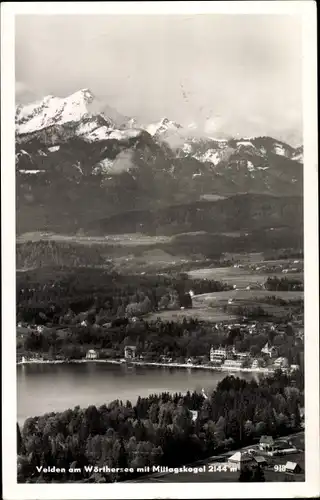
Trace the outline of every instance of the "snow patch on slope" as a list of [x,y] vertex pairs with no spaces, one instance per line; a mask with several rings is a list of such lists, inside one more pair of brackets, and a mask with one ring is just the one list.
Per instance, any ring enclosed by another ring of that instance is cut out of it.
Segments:
[[198,154],[194,155],[194,158],[203,163],[208,162],[213,164],[216,165],[220,162],[221,159],[219,154],[216,150],[212,149],[208,149],[204,154]]
[[191,154],[192,152],[192,148],[190,144],[186,143],[185,143],[182,148],[182,151],[186,154]]
[[113,130],[106,126],[102,126],[95,129],[89,133],[84,136],[84,139],[89,142],[94,142],[108,139],[112,130]]
[[246,147],[248,146],[254,148],[256,147],[251,143],[253,142],[247,141],[238,141],[237,144],[237,146],[246,146]]
[[132,151],[128,150],[124,150],[119,153],[114,160],[110,160],[109,158],[105,158],[97,164],[93,170],[94,175],[100,174],[117,175],[134,170],[136,167],[134,164],[132,159],[133,155]]
[[142,132],[138,129],[130,129],[126,130],[114,130],[109,134],[108,139],[123,140],[136,137],[140,135],[141,133]]
[[279,144],[275,144],[274,149],[275,154],[282,156],[286,156],[286,152],[283,146]]
[[222,143],[220,144],[225,144],[227,143],[227,139],[220,138],[210,137],[209,138],[209,139],[215,142]]
[[100,127],[99,126],[96,119],[91,121],[88,121],[84,123],[82,123],[77,127],[76,134],[80,136],[85,136]]
[[39,173],[43,173],[46,171],[44,170],[30,170],[20,169],[19,172],[23,174],[34,175]]
[[300,163],[303,163],[303,153],[296,153],[292,156],[292,160],[296,161]]
[[154,123],[152,123],[143,128],[152,136],[160,135],[170,133],[175,133],[177,130],[183,128],[178,124],[166,118],[163,118],[160,122]]

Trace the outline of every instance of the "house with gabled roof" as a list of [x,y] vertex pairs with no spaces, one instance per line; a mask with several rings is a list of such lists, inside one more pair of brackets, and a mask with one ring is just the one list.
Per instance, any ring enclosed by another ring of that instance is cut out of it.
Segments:
[[261,353],[268,355],[270,358],[275,357],[276,357],[278,352],[277,351],[276,347],[269,345],[269,343],[268,341],[262,349],[261,348]]
[[288,461],[285,466],[285,469],[287,473],[292,473],[292,474],[296,473],[300,473],[302,472],[302,468],[301,467],[298,463],[294,462]]
[[89,349],[86,354],[86,359],[97,359],[98,357],[98,352],[93,349]]
[[237,465],[237,466],[239,470],[245,466],[255,465],[254,464],[254,457],[249,454],[244,452],[238,451],[228,459],[228,463],[231,465]]
[[275,443],[274,444],[274,440],[272,436],[261,436],[259,443],[259,449],[265,451],[273,451]]
[[254,455],[253,457],[255,462],[257,466],[262,467],[266,466],[268,463],[265,457],[258,455]]

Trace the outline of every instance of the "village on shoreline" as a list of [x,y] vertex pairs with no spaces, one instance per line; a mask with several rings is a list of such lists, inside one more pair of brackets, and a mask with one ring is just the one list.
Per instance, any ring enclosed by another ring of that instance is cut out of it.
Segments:
[[[126,345],[115,355],[107,350],[95,348],[89,345],[83,351],[81,356],[69,356],[62,353],[56,355],[43,352],[20,352],[17,356],[17,365],[46,364],[68,364],[101,363],[130,366],[128,367],[139,366],[190,369],[198,369],[222,372],[240,372],[251,373],[272,374],[279,370],[286,373],[291,373],[300,369],[299,364],[292,364],[286,356],[280,353],[278,348],[269,341],[254,354],[247,350],[240,351],[233,345],[226,345],[212,346],[207,354],[204,353],[200,356],[181,357],[177,358],[172,354],[159,354],[153,359],[145,359],[150,357],[135,345]],[[227,324],[216,325],[212,328],[216,331],[216,328],[229,332],[232,327],[250,331],[253,335],[257,329],[258,323],[253,322],[247,325],[235,324]],[[44,333],[44,326],[37,326],[34,331],[29,325],[23,327],[19,323],[16,328],[23,330],[22,337],[27,332],[38,334]],[[279,333],[286,328],[285,325],[276,327]],[[132,318],[130,322],[136,324],[137,318]],[[260,327],[267,326],[262,323]],[[270,329],[275,329],[273,324]]]
[[40,357],[38,358],[27,359],[23,356],[21,361],[17,361],[16,365],[19,366],[31,365],[82,364],[108,364],[126,366],[131,368],[135,366],[146,367],[156,367],[186,369],[199,369],[217,372],[224,372],[228,373],[239,372],[251,373],[270,374],[274,374],[279,368],[282,372],[289,373],[298,369],[299,369],[296,365],[289,367],[282,366],[274,367],[267,367],[257,366],[253,367],[233,366],[228,365],[214,366],[207,364],[195,364],[191,362],[184,363],[170,362],[149,362],[140,360],[120,359],[92,359],[88,358],[78,359],[63,359],[47,360]]
[[147,366],[176,368],[199,369],[203,369],[212,371],[249,372],[274,373],[276,369],[263,367],[252,368],[230,367],[222,367],[207,365],[198,365],[190,363],[165,363],[155,362],[133,361],[129,361],[106,359],[91,359],[69,360],[44,360],[40,358],[38,359],[24,359],[16,363],[17,365],[44,364],[74,364],[101,363],[132,366]]

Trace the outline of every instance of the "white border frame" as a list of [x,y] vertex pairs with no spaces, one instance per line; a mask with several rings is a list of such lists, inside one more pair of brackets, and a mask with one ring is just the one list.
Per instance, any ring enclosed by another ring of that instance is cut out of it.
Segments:
[[[127,498],[231,498],[257,498],[314,497],[320,493],[319,468],[320,449],[319,444],[319,326],[318,237],[318,212],[317,118],[317,54],[316,3],[312,1],[262,1],[174,2],[47,2],[6,2],[1,5],[1,130],[2,148],[1,152],[2,264],[2,395],[3,421],[2,427],[4,498],[8,500],[50,499]],[[14,93],[15,84],[14,65],[14,15],[19,14],[126,14],[134,15],[150,14],[202,14],[284,14],[301,16],[303,23],[303,109],[304,131],[304,231],[305,253],[305,382],[307,387],[305,402],[306,426],[305,436],[306,450],[306,481],[302,483],[266,483],[258,490],[256,484],[226,483],[171,483],[155,484],[120,483],[104,485],[96,484],[16,484],[16,350],[14,330],[16,325],[15,306],[15,209],[14,114],[15,110]]]

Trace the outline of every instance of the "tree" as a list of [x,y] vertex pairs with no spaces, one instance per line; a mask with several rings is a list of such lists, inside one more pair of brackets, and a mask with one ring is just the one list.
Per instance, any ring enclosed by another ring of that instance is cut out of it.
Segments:
[[253,473],[251,468],[247,466],[243,466],[242,468],[241,466],[240,473],[238,479],[238,481],[243,482],[248,482],[252,481]]
[[144,300],[139,304],[140,306],[140,311],[142,314],[146,314],[152,311],[152,305],[151,301],[148,296],[145,296]]
[[250,346],[250,354],[253,356],[255,356],[259,354],[261,349],[260,348],[258,345],[254,344]]
[[[123,475],[115,474],[90,475],[84,472],[81,476],[53,475],[39,475],[33,478],[35,467],[40,465],[47,466],[55,465],[67,468],[72,464],[82,470],[85,464],[124,468],[128,465],[134,467],[163,463],[172,466],[193,462],[198,459],[246,444],[262,434],[284,434],[299,424],[299,406],[303,401],[303,378],[298,372],[288,376],[280,371],[271,377],[262,378],[259,383],[254,381],[249,382],[233,376],[225,377],[207,399],[200,393],[172,394],[165,392],[138,399],[135,405],[117,400],[98,408],[91,406],[83,410],[79,407],[59,413],[46,414],[40,417],[27,419],[21,431],[21,439],[24,446],[20,451],[23,460],[19,462],[18,475],[19,481],[40,482],[48,481],[63,482],[80,479],[86,482],[105,480],[109,482],[126,479]],[[151,336],[156,328],[161,328],[164,337],[177,331],[181,337],[184,330],[200,328],[195,322],[188,321],[178,327],[173,323],[159,324],[150,332]],[[240,471],[239,482],[264,482],[263,470],[259,471],[246,467]],[[190,410],[199,411],[197,420],[192,422]],[[19,449],[19,430],[17,424],[17,440]],[[121,335],[122,343],[126,333],[122,330]]]
[[113,450],[113,456],[114,462],[116,466],[122,469],[128,468],[128,464],[127,455],[123,439],[121,438],[122,439],[118,440],[114,443]]
[[140,315],[141,313],[141,304],[137,303],[129,303],[126,308],[126,312],[127,316],[131,317]]
[[254,468],[253,475],[251,480],[253,481],[251,482],[265,482],[265,477],[263,469],[259,466]]
[[170,302],[170,297],[167,293],[166,295],[162,296],[158,304],[159,309],[167,309],[168,306]]
[[23,443],[20,428],[18,422],[17,425],[17,454],[19,455],[23,450]]
[[148,411],[148,415],[150,420],[152,423],[156,423],[158,419],[159,409],[158,404],[154,403],[152,403]]
[[29,476],[33,473],[34,469],[33,465],[29,462],[28,458],[24,456],[18,456],[17,459],[17,482],[20,483],[28,482],[27,480]]
[[244,425],[244,436],[249,442],[254,434],[254,426],[251,420],[247,420]]
[[179,296],[177,291],[175,290],[174,289],[171,293],[170,298],[170,302],[168,306],[169,309],[178,309],[180,306]]
[[192,308],[192,299],[190,293],[186,293],[184,294],[183,294],[180,300],[181,306],[185,307],[186,308]]

